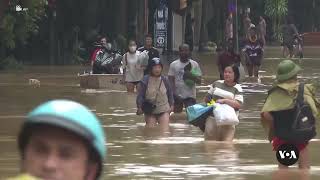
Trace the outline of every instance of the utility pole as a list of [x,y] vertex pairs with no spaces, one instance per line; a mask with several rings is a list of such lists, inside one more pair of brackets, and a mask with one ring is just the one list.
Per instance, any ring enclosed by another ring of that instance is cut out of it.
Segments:
[[238,0],[235,0],[235,5],[236,9],[235,7],[236,21],[236,25],[235,29],[236,33],[236,52],[239,53],[239,30],[238,26],[239,28],[238,23]]

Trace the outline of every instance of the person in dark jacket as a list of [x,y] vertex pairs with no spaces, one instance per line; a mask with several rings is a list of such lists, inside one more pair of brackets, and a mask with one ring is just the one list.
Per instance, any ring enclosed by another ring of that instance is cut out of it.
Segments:
[[138,90],[137,101],[136,99],[137,107],[137,115],[141,115],[144,114],[145,119],[146,123],[146,127],[154,127],[158,124],[160,124],[162,130],[167,131],[169,128],[169,114],[173,108],[173,93],[168,80],[166,77],[161,75],[163,68],[160,58],[153,58],[150,64],[151,70],[149,75],[144,76],[143,80],[139,83]]
[[159,59],[160,55],[159,57],[159,51],[155,48],[153,46],[153,38],[151,34],[149,34],[145,36],[145,42],[144,46],[143,46],[139,48],[138,47],[138,51],[142,52],[146,50],[147,52],[148,50],[149,61],[148,59],[148,64],[144,72],[144,75],[146,75],[150,73],[151,69],[150,64],[153,58],[158,57]]

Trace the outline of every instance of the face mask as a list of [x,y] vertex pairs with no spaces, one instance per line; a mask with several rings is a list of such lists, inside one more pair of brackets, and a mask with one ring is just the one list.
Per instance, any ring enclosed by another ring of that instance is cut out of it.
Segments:
[[112,46],[112,44],[111,43],[107,43],[105,47],[107,50],[111,50]]
[[129,49],[130,52],[135,52],[137,48],[137,46],[130,46]]

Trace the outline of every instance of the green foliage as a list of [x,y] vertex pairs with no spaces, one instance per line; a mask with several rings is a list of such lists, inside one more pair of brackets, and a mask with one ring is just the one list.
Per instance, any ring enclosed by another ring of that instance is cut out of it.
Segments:
[[265,3],[265,14],[271,18],[272,20],[274,36],[275,39],[280,40],[281,40],[282,36],[281,31],[281,26],[283,18],[287,15],[288,11],[288,0],[266,0]]
[[0,69],[21,69],[23,68],[23,64],[17,61],[13,55],[11,55],[2,60],[0,60]]
[[10,5],[4,16],[3,20],[0,23],[1,34],[0,39],[0,43],[6,48],[10,49],[14,49],[17,43],[25,44],[29,37],[33,34],[38,33],[39,29],[38,22],[45,14],[45,7],[47,3],[47,0],[25,0],[23,6],[24,4],[22,11],[16,12],[16,5],[18,5],[19,0],[11,0]]
[[288,0],[266,0],[265,3],[265,14],[271,17],[280,17],[280,18],[286,15],[288,11]]

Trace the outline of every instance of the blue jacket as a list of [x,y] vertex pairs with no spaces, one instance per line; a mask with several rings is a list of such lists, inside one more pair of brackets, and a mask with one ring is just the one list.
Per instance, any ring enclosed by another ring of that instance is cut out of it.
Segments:
[[[139,107],[141,108],[143,103],[145,102],[145,98],[146,92],[148,85],[148,83],[150,75],[145,75],[143,79],[141,80],[139,84],[138,93],[137,97],[136,102],[138,109]],[[172,106],[174,102],[173,93],[172,89],[166,76],[161,76],[161,78],[167,90],[168,102],[170,106]]]

